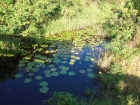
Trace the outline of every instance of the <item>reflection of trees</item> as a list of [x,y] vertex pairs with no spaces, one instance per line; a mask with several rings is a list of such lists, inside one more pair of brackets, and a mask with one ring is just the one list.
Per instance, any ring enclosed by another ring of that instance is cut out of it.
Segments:
[[0,81],[6,81],[8,79],[13,77],[13,75],[15,75],[17,71],[17,68],[18,62],[20,58],[20,54],[18,54],[16,55],[11,57],[5,56],[1,56],[0,59]]

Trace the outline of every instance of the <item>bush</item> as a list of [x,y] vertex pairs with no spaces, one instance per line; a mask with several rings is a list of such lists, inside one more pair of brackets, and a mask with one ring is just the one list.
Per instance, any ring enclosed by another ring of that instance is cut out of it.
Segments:
[[108,38],[111,40],[115,40],[122,43],[123,42],[131,40],[134,36],[135,28],[136,18],[138,11],[134,9],[133,10],[133,6],[132,2],[128,2],[127,5],[120,7],[122,8],[116,9],[115,8],[111,10],[113,11],[112,15],[113,14],[108,20],[107,18],[107,22],[104,23],[103,27],[106,31],[107,37]]

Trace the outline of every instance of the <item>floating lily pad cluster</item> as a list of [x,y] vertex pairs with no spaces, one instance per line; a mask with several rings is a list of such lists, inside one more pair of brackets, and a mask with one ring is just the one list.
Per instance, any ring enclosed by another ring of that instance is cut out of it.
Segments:
[[44,81],[43,81],[38,84],[42,87],[39,89],[40,92],[45,94],[46,93],[49,91],[48,84],[48,82]]
[[[31,46],[23,47],[27,49],[33,48],[33,49],[32,53],[27,52],[26,53],[24,49],[22,55],[24,56],[22,60],[19,61],[18,67],[20,68],[24,68],[27,75],[25,76],[28,77],[24,79],[24,83],[30,83],[34,77],[35,80],[43,80],[43,78],[57,77],[58,76],[63,75],[67,75],[72,76],[76,75],[76,69],[72,70],[69,70],[69,66],[72,66],[76,65],[74,64],[76,63],[83,59],[86,62],[93,62],[96,60],[90,56],[93,54],[90,52],[94,50],[94,48],[92,48],[100,42],[100,40],[96,41],[98,38],[92,34],[95,32],[89,31],[81,31],[81,33],[79,33],[76,31],[70,34],[69,34],[66,32],[63,33],[57,36],[55,35],[53,35],[49,37],[45,37],[44,40],[46,40],[43,44],[39,45],[40,44],[34,44]],[[85,66],[86,68],[87,69],[84,68],[78,69],[79,73],[83,74],[87,74],[88,77],[92,78],[94,77],[93,70],[95,65],[91,64],[87,65],[89,66]],[[42,87],[38,90],[42,93],[46,93],[49,91],[48,84],[46,81],[43,81],[38,84]],[[14,76],[15,78],[19,78],[24,77],[22,76],[24,75],[19,73]],[[45,76],[43,76],[39,74],[37,75],[38,72],[43,72]],[[84,52],[86,56],[81,56],[81,54],[84,54]],[[65,65],[69,64],[70,65],[68,66]],[[79,65],[81,64],[80,62]]]

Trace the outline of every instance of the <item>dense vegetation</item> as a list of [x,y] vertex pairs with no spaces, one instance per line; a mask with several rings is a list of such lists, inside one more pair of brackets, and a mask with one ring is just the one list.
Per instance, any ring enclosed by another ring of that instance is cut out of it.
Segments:
[[[43,44],[43,39],[47,37],[52,34],[56,34],[63,31],[72,31],[77,30],[83,28],[92,28],[94,31],[93,35],[98,35],[106,40],[105,46],[106,50],[100,57],[99,61],[97,61],[99,73],[97,76],[101,81],[101,89],[99,93],[95,94],[89,89],[85,92],[88,94],[88,98],[85,98],[78,101],[80,105],[113,105],[111,104],[120,105],[135,105],[140,104],[140,55],[140,0],[72,0],[10,0],[0,0],[0,52],[1,52],[0,56],[4,56],[12,52],[13,54],[22,52],[20,50],[21,44],[24,44],[25,41],[35,43]],[[67,93],[54,93],[53,99],[48,101],[52,105],[53,105],[52,100],[55,100],[55,105],[58,101],[57,105],[78,105],[77,100],[71,95]],[[61,101],[60,103],[62,97],[67,99]],[[65,104],[65,101],[70,103],[69,104]],[[73,102],[69,101],[73,98]]]

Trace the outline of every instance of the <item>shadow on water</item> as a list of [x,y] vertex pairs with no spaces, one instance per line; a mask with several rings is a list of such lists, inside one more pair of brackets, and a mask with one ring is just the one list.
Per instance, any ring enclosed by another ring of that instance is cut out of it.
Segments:
[[[49,99],[51,96],[53,91],[62,92],[69,92],[77,96],[77,95],[81,97],[84,95],[84,91],[87,86],[92,87],[93,91],[97,91],[99,88],[99,84],[97,79],[92,79],[97,71],[96,63],[94,63],[95,59],[99,59],[98,58],[99,53],[103,50],[102,46],[97,44],[96,41],[99,39],[88,33],[83,33],[87,36],[84,36],[77,32],[71,34],[65,32],[59,35],[56,34],[50,37],[43,38],[44,43],[38,44],[40,43],[30,43],[30,40],[26,41],[22,41],[20,45],[20,53],[13,57],[9,57],[3,56],[4,64],[0,63],[2,68],[0,73],[1,77],[1,87],[0,104],[9,105],[10,103],[24,105],[26,104],[39,105],[40,100]],[[40,84],[43,80],[48,82],[47,88],[50,90],[44,94],[39,92],[41,87]],[[23,96],[26,103],[22,100]]]

